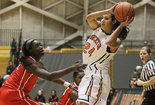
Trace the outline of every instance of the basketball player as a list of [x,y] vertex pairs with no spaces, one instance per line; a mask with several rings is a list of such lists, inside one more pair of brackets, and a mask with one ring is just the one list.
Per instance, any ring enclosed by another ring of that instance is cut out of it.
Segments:
[[44,54],[42,45],[37,40],[31,39],[25,41],[22,48],[23,55],[21,59],[21,62],[24,64],[19,64],[18,66],[13,72],[10,76],[4,83],[2,87],[0,89],[0,105],[39,105],[39,103],[31,98],[28,94],[31,91],[35,84],[38,78],[39,77],[40,77],[47,80],[57,82],[60,84],[68,85],[63,81],[59,80],[55,80],[71,72],[80,70],[81,69],[84,67],[84,69],[86,65],[82,65],[79,63],[72,65],[72,66],[65,69],[53,72],[50,72],[46,71],[43,65],[40,61],[41,58]]
[[[67,88],[60,99],[57,105],[76,105],[76,101],[78,97],[78,95],[77,91],[74,90],[70,88]],[[78,87],[79,83],[80,83],[83,76],[84,76],[84,72],[82,71],[78,72],[74,72],[73,74],[74,82],[72,82],[72,86],[73,85],[77,87]]]
[[[110,80],[108,72],[109,68],[109,62],[115,54],[121,43],[126,37],[128,33],[129,29],[125,26],[127,26],[133,21],[132,17],[129,21],[128,19],[122,23],[118,23],[115,18],[113,14],[114,9],[116,5],[109,9],[95,12],[92,13],[87,15],[87,21],[90,27],[94,30],[92,34],[86,42],[85,46],[83,50],[83,63],[88,64],[86,69],[83,71],[85,71],[85,75],[82,79],[78,89],[78,95],[77,104],[80,105],[106,105],[107,98],[110,90]],[[104,18],[100,21],[95,20],[99,17],[103,17]]]
[[137,85],[142,86],[143,86],[143,89],[142,96],[144,99],[142,105],[155,105],[155,65],[153,61],[151,59],[151,49],[148,47],[142,47],[142,49],[140,51],[140,57],[143,63],[144,64],[141,72],[140,79],[138,79],[137,84]]

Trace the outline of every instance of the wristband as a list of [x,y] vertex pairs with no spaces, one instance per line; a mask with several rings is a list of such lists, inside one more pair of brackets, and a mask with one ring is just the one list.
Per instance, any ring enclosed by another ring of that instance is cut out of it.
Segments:
[[64,84],[65,87],[69,87],[71,84],[69,82],[65,81]]

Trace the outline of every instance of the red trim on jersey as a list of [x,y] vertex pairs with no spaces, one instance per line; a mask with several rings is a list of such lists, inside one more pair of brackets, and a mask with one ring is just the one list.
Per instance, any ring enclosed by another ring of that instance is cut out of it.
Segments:
[[[57,105],[74,105],[72,100],[69,96],[69,92],[70,94],[73,90],[69,88],[67,88],[60,99]],[[72,84],[73,85],[75,85],[74,81]]]
[[[28,104],[29,105],[31,105],[33,102],[33,105],[38,105],[38,103],[30,97],[29,96],[28,94],[32,89],[37,81],[38,77],[32,73],[30,73],[26,70],[22,64],[19,64],[18,66],[13,72],[10,76],[4,83],[1,89],[0,90],[1,94],[0,95],[0,99],[3,97],[3,100],[4,98],[6,102],[5,102],[2,100],[0,100],[0,103],[2,102],[4,105],[9,105],[9,103],[11,103],[10,105],[19,105],[20,103],[24,103],[24,102]],[[31,57],[30,57],[27,59],[34,61],[36,61]],[[25,105],[27,104],[23,104],[21,105]]]

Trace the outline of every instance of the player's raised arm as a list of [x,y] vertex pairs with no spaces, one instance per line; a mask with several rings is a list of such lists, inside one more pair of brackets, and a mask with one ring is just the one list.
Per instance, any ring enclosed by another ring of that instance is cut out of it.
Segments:
[[117,4],[112,7],[112,8],[104,10],[94,12],[87,15],[86,20],[91,28],[94,30],[101,26],[101,22],[97,21],[96,19],[100,17],[103,17],[103,15],[111,13],[113,13],[114,9]]

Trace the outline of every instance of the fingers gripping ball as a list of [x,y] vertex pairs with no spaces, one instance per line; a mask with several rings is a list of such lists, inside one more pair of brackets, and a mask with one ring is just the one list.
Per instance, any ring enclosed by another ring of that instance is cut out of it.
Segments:
[[128,16],[129,20],[133,17],[135,16],[135,11],[133,5],[127,2],[119,2],[117,6],[115,7],[114,11],[114,15],[117,21],[122,22],[126,20]]

